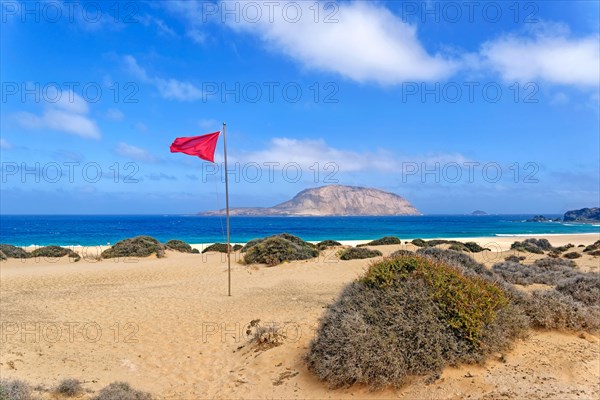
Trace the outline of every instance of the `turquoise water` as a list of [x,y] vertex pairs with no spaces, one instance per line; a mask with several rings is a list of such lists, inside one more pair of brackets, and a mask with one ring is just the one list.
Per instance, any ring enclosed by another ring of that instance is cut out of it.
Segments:
[[[327,239],[346,240],[369,240],[388,235],[398,236],[404,239],[420,238],[555,234],[600,233],[600,224],[527,223],[523,221],[533,215],[491,215],[487,216],[432,215],[426,216],[376,217],[231,217],[231,242],[246,242],[251,239],[283,232],[294,234],[312,242]],[[162,241],[178,239],[191,243],[204,243],[221,242],[225,240],[225,219],[221,217],[207,217],[178,215],[118,216],[13,216],[1,215],[0,220],[0,242],[23,246],[32,245],[103,245],[138,235],[150,235]],[[547,217],[561,217],[558,215],[547,215]]]

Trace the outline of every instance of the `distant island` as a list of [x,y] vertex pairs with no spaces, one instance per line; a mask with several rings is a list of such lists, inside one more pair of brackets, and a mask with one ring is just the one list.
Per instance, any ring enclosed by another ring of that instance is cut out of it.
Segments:
[[[422,215],[412,204],[402,197],[396,194],[372,188],[337,185],[331,185],[315,188],[307,189],[300,192],[290,200],[271,207],[260,207],[234,208],[230,209],[230,215],[235,216],[383,216]],[[198,215],[207,216],[224,215],[225,209],[203,212]]]
[[476,210],[472,212],[471,215],[476,216],[481,216],[488,215],[488,213],[484,211],[480,210]]
[[586,208],[575,210],[568,211],[564,214],[563,219],[564,222],[600,222],[600,208],[596,207],[594,208]]

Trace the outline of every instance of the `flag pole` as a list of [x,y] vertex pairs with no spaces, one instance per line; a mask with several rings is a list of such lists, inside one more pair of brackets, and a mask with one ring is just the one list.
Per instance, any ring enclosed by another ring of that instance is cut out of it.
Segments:
[[223,126],[223,132],[224,154],[225,183],[226,205],[226,219],[227,241],[227,252],[228,274],[228,296],[231,296],[231,268],[230,255],[231,251],[230,238],[230,231],[229,208],[228,183],[228,176],[227,157],[226,134],[226,124],[224,121]]

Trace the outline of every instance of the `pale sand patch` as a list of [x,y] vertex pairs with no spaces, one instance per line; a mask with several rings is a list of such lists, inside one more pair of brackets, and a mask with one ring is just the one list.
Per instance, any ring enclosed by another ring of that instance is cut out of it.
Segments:
[[[50,259],[11,260],[0,263],[0,371],[3,378],[17,378],[52,388],[60,379],[71,377],[86,381],[85,387],[96,390],[115,380],[123,380],[160,398],[178,399],[231,398],[412,398],[452,399],[467,398],[596,398],[599,394],[600,368],[598,338],[588,334],[547,332],[534,332],[529,339],[517,343],[511,352],[491,360],[483,366],[463,366],[448,369],[432,384],[425,384],[426,377],[415,378],[412,383],[398,390],[389,389],[375,393],[360,387],[331,391],[307,370],[302,360],[324,308],[335,299],[344,285],[360,276],[368,264],[368,260],[339,261],[333,249],[323,254],[319,260],[288,263],[270,268],[232,263],[233,297],[227,297],[227,268],[223,254],[189,255],[169,251],[164,259],[149,258],[75,262],[65,257],[54,262]],[[247,344],[245,325],[254,318],[277,323],[289,336],[282,346],[257,352]],[[548,237],[552,244],[590,244],[599,238],[593,235],[565,235]],[[513,252],[479,252],[475,257],[489,266]],[[585,255],[575,261],[585,270],[598,270],[598,259]],[[476,238],[482,244],[499,240],[503,248],[519,238]],[[386,255],[405,246],[377,246]]]

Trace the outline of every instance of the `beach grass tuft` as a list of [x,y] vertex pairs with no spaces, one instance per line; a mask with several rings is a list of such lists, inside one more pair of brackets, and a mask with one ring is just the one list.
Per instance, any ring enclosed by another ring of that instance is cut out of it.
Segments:
[[381,251],[373,249],[369,249],[362,247],[351,247],[340,252],[340,259],[345,260],[364,259],[382,256]]

